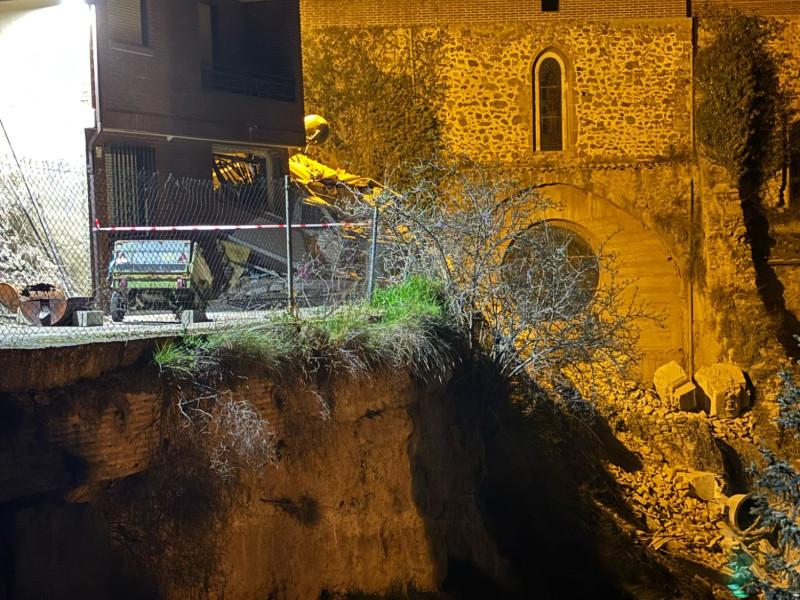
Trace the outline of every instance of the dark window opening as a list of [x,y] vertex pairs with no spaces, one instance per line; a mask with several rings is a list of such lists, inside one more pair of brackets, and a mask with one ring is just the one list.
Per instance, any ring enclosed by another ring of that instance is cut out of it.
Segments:
[[198,5],[198,45],[202,63],[202,82],[204,88],[217,91],[294,102],[295,98],[295,82],[291,56],[287,54],[287,45],[281,34],[282,15],[272,3],[248,3],[241,5],[214,6],[201,1]]
[[555,58],[545,58],[540,64],[538,72],[538,102],[539,124],[539,149],[543,151],[557,151],[563,149],[563,131],[561,65]]
[[145,46],[149,45],[148,32],[147,5],[145,0],[107,0],[107,13],[110,39],[119,42],[132,45]]
[[150,205],[151,189],[155,182],[155,149],[147,147],[119,145],[106,147],[105,158],[106,190],[109,220],[112,225],[123,226],[149,225],[154,207]]
[[547,12],[555,12],[559,10],[559,0],[542,0],[542,11]]

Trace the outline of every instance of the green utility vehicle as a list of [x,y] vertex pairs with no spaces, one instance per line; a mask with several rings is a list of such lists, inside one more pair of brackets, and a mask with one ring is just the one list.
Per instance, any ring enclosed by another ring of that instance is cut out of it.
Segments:
[[128,311],[145,309],[156,310],[171,310],[179,318],[183,310],[204,310],[211,293],[213,279],[209,268],[197,244],[189,240],[121,240],[115,242],[108,277],[111,281],[112,293],[110,304],[110,314],[113,321],[121,322]]

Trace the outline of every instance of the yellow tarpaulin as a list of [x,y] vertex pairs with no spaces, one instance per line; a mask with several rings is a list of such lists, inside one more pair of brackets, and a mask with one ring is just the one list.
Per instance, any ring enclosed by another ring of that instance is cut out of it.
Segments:
[[306,202],[322,205],[335,205],[340,197],[351,195],[353,190],[357,190],[368,201],[378,197],[386,190],[396,196],[395,194],[373,179],[353,174],[341,169],[335,169],[313,160],[302,154],[296,154],[288,158],[292,181],[307,192]]
[[375,180],[350,173],[342,169],[335,169],[313,160],[302,154],[298,153],[289,158],[289,165],[291,174],[294,181],[308,185],[315,182],[323,182],[329,185],[339,183],[358,188],[364,188],[383,187]]

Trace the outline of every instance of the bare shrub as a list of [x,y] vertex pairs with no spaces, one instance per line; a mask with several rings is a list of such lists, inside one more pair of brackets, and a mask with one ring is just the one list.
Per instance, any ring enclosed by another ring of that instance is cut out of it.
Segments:
[[384,258],[392,279],[420,276],[442,282],[450,306],[468,339],[471,357],[488,356],[504,377],[531,376],[536,387],[576,406],[627,375],[637,356],[638,324],[641,319],[655,319],[637,298],[634,284],[621,278],[616,257],[605,252],[604,244],[593,248],[577,231],[558,219],[559,208],[535,187],[524,186],[498,166],[482,166],[463,156],[446,156],[438,162],[422,166],[416,185],[401,196],[385,196],[381,219],[394,243]]
[[193,435],[199,436],[201,448],[208,458],[210,469],[224,479],[230,479],[241,469],[256,470],[276,463],[275,436],[269,429],[269,422],[260,416],[257,409],[249,400],[233,398],[230,391],[221,393],[216,392],[190,399],[183,396],[179,402],[179,409],[188,422],[186,423]]

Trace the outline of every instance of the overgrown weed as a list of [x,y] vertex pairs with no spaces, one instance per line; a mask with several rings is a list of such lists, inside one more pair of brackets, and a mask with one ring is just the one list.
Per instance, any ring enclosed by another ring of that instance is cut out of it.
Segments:
[[178,378],[204,382],[219,378],[226,365],[247,363],[256,365],[267,373],[278,376],[315,371],[324,366],[353,373],[366,372],[382,366],[411,368],[417,374],[446,371],[456,359],[457,337],[456,329],[446,311],[440,286],[435,282],[415,277],[400,284],[376,291],[371,302],[344,307],[322,319],[284,317],[271,321],[240,325],[200,335],[188,334],[158,347],[153,357],[161,373],[169,373]]
[[376,290],[371,300],[371,306],[376,309],[384,311],[383,318],[383,323],[392,323],[413,320],[423,315],[435,318],[443,318],[445,302],[443,287],[441,283],[420,277],[412,276],[405,280],[402,284]]

